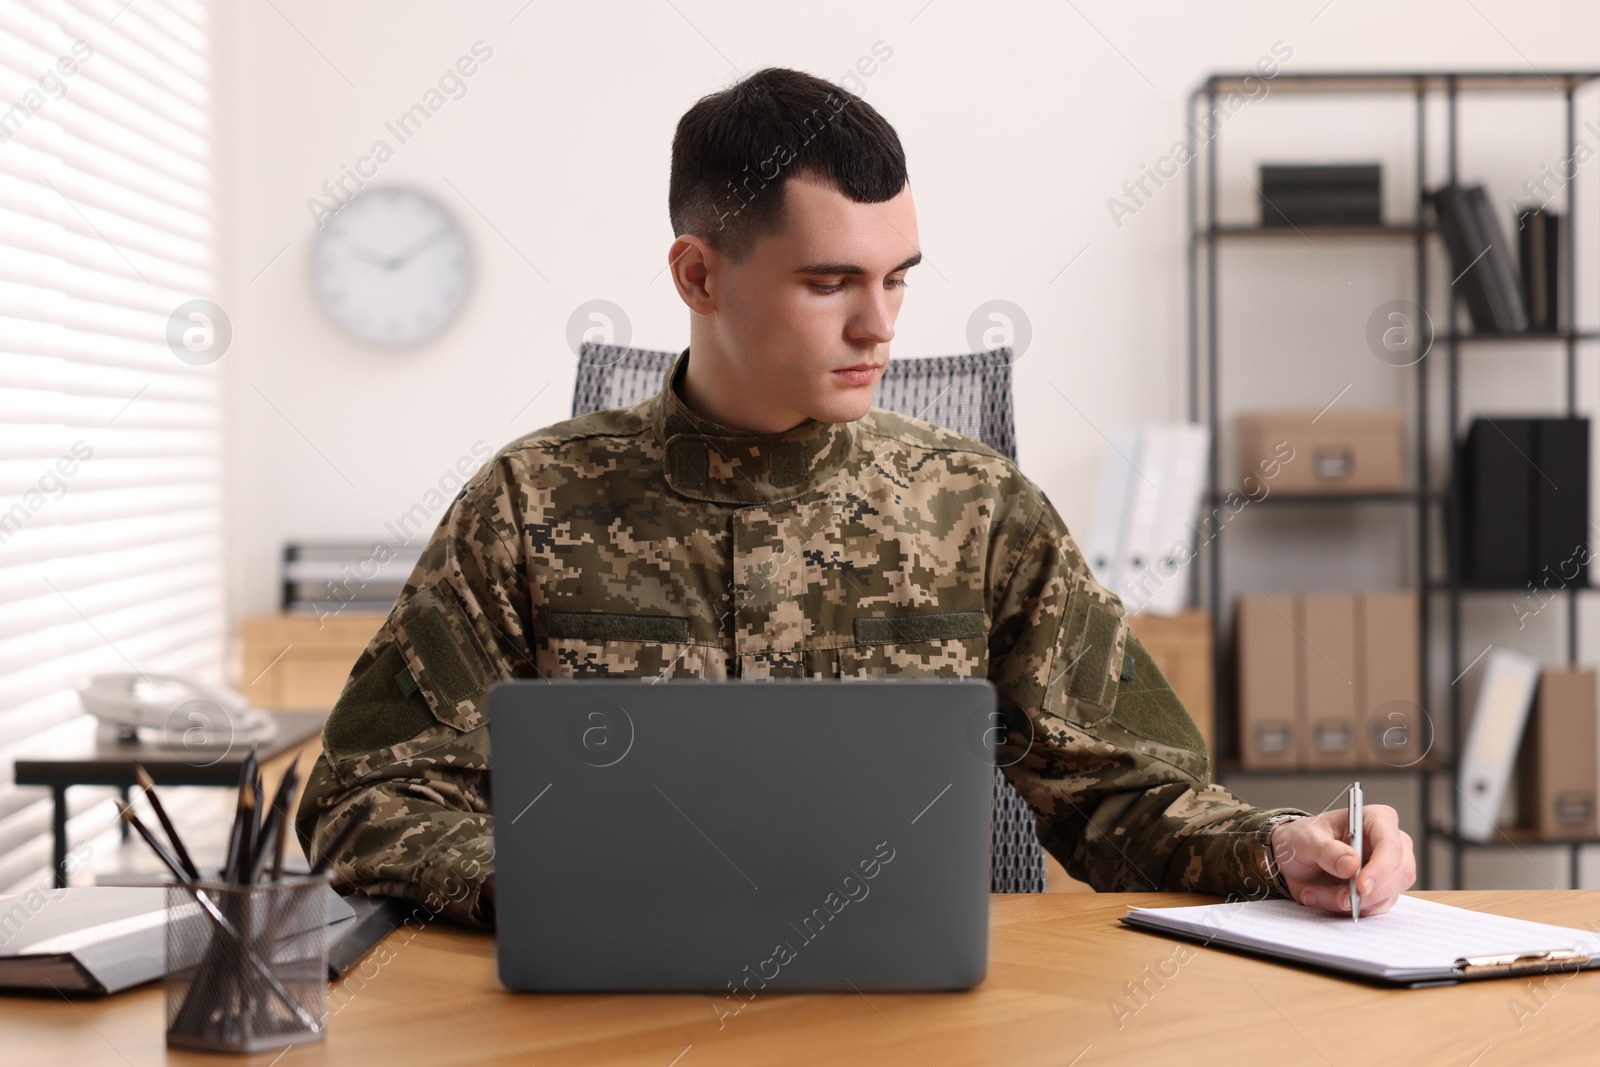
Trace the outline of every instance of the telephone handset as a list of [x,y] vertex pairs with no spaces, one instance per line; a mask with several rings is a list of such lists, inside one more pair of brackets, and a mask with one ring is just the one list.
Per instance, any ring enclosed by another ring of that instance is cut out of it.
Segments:
[[120,741],[153,741],[160,744],[190,748],[225,748],[236,743],[265,742],[277,734],[277,722],[260,709],[252,708],[243,694],[195,679],[148,672],[116,672],[95,675],[79,692],[84,709],[100,719],[102,732],[112,734]]

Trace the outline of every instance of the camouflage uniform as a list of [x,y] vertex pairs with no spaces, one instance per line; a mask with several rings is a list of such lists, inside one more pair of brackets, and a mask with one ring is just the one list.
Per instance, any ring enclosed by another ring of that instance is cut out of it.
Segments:
[[686,349],[652,400],[555,424],[506,444],[464,487],[440,521],[385,623],[362,653],[331,715],[296,820],[302,841],[320,850],[359,801],[376,801],[376,815],[338,862],[340,877],[364,892],[404,896],[472,924],[493,922],[478,890],[492,867],[487,688],[506,677],[843,678],[894,676],[989,677],[1009,720],[997,759],[1036,814],[1040,840],[1070,873],[1100,890],[1189,890],[1263,896],[1271,893],[1259,829],[1276,810],[1257,810],[1209,780],[1205,746],[1190,717],[1124,620],[1121,601],[1093,579],[1058,513],[1015,465],[981,444],[921,421],[875,408],[855,423],[806,422],[780,435],[752,435],[715,424],[691,412],[677,396]]

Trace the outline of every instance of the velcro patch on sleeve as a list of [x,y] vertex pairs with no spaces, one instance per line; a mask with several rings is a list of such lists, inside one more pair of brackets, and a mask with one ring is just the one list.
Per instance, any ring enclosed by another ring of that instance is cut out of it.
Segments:
[[427,602],[403,618],[407,635],[431,682],[440,696],[450,705],[482,693],[487,688],[488,680],[476,664],[468,657],[437,606]]
[[1122,617],[1108,608],[1092,603],[1088,608],[1084,629],[1081,650],[1068,687],[1068,695],[1094,705],[1101,705],[1105,700],[1110,682],[1112,658],[1122,624]]

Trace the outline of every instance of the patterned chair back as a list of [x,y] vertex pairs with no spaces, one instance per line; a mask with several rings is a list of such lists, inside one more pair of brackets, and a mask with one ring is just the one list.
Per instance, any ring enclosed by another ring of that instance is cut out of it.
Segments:
[[[902,414],[919,418],[974,439],[1015,461],[1016,451],[1010,367],[1012,350],[1004,348],[954,356],[890,360],[876,390],[875,405]],[[658,393],[664,375],[679,353],[589,343],[582,345],[572,413],[576,417],[608,408],[632,406]],[[998,767],[995,771],[991,860],[991,891],[998,893],[1044,892],[1046,882],[1044,852],[1036,834],[1034,813]]]

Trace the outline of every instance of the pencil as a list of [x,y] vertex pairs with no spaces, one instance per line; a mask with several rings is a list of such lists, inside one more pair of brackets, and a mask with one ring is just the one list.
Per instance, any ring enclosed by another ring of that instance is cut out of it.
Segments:
[[253,884],[259,880],[264,870],[269,850],[281,860],[286,827],[287,809],[297,783],[297,766],[291,765],[286,771],[273,798],[261,831],[255,854],[251,859],[245,884]]
[[246,839],[250,816],[249,812],[254,800],[253,790],[247,782],[241,782],[234,820],[231,829],[225,861],[221,876],[222,881],[238,884],[242,872],[247,844]]
[[247,755],[240,765],[239,787],[240,793],[233,822],[230,831],[221,879],[226,882],[237,882],[242,872],[249,846],[248,831],[250,826],[249,805],[254,798],[254,784],[257,765],[257,752],[256,743],[252,741]]
[[298,765],[291,765],[288,772],[294,776],[294,782],[285,797],[278,835],[274,845],[274,857],[271,876],[273,881],[278,881],[281,877],[284,853],[291,827],[291,813],[294,808],[300,785],[299,779],[300,775]]
[[191,878],[199,879],[199,872],[165,810],[154,788],[154,780],[147,770],[140,764],[134,764],[135,775],[154,813],[169,841],[176,859]]
[[281,877],[285,846],[289,831],[289,810],[293,805],[298,786],[298,765],[291,765],[286,775],[291,774],[295,777],[294,787],[290,791],[285,800],[283,814],[280,818],[278,835],[274,843],[274,857],[270,877],[273,882],[278,882]]
[[313,865],[310,872],[311,876],[318,876],[326,872],[336,854],[341,852],[364,822],[370,817],[374,806],[372,801],[364,801],[356,808]]
[[259,768],[256,743],[252,741],[242,770],[244,786],[249,792],[248,798],[240,798],[245,802],[244,821],[241,831],[241,840],[239,852],[239,862],[234,872],[236,881],[242,884],[252,855],[259,826],[257,819],[260,805]]
[[163,863],[179,881],[187,884],[194,881],[176,860],[129,807],[117,798],[115,802],[123,819],[136,830]]
[[269,813],[264,806],[264,789],[259,764],[255,768],[253,788],[253,803],[250,840],[250,847],[247,851],[248,861],[246,867],[253,869],[256,854],[261,848],[264,829],[264,820]]

